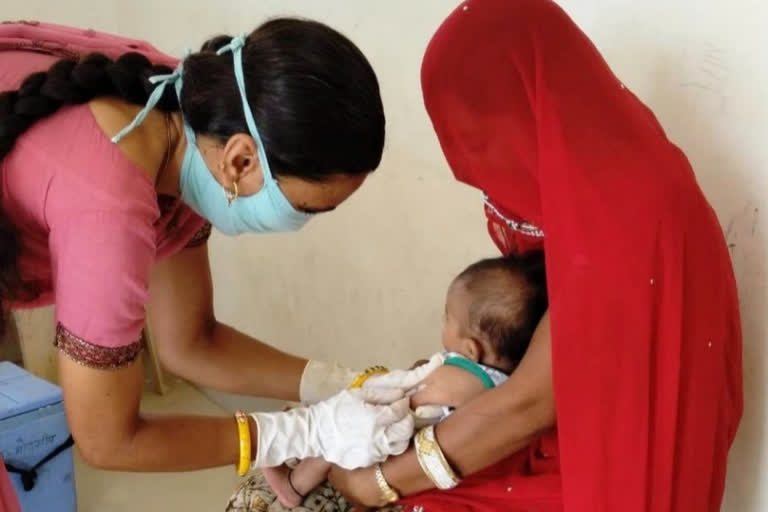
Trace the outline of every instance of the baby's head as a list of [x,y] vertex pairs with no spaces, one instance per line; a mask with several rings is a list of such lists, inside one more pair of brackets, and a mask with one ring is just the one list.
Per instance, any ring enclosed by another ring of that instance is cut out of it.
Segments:
[[459,353],[477,362],[511,372],[517,365],[525,353],[535,330],[548,306],[543,252],[533,252],[525,255],[482,260],[468,267],[452,282],[447,293],[445,319],[443,330],[443,344],[446,350]]

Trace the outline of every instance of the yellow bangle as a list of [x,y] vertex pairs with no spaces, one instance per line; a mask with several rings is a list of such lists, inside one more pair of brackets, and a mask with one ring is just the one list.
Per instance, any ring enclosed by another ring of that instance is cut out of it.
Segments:
[[237,411],[235,417],[237,422],[238,430],[240,452],[239,461],[237,472],[240,477],[244,476],[248,473],[251,463],[251,436],[250,427],[247,416],[241,411]]
[[349,389],[358,389],[362,387],[365,381],[369,378],[378,375],[382,375],[390,372],[386,367],[380,366],[373,366],[368,368],[358,375],[349,386]]

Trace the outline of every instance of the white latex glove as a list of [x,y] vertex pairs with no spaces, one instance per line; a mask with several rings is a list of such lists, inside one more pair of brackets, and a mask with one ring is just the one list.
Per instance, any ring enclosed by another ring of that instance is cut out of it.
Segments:
[[400,391],[390,390],[386,396],[379,390],[373,398],[382,399],[392,405],[379,405],[366,402],[373,397],[367,390],[344,390],[330,399],[312,406],[278,413],[252,413],[253,417],[258,426],[258,438],[257,455],[251,469],[279,466],[292,458],[320,457],[345,469],[355,469],[369,466],[385,460],[388,456],[401,454],[408,448],[414,429],[414,420],[409,411],[409,402]]
[[428,405],[418,407],[412,412],[415,423],[415,429],[418,430],[426,426],[436,424],[446,417],[446,408],[442,406]]
[[310,360],[306,366],[300,382],[300,400],[305,405],[311,405],[327,399],[348,388],[353,381],[361,372],[344,367],[335,362],[331,362]]
[[400,390],[405,394],[415,389],[435,370],[443,365],[445,359],[443,353],[435,353],[427,363],[411,370],[396,370],[380,376],[371,377],[366,380],[363,385],[363,389],[377,392],[384,389]]

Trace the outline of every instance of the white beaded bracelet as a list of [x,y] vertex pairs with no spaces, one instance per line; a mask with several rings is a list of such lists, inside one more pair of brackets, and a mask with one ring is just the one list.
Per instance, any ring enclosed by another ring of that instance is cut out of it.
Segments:
[[435,434],[434,424],[424,428],[418,432],[415,438],[415,442],[417,458],[422,469],[434,484],[441,490],[447,490],[456,487],[460,482],[460,480],[448,463],[437,441]]

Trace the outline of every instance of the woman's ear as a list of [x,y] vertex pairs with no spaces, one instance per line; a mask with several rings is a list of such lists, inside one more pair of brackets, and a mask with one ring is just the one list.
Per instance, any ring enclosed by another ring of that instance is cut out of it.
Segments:
[[239,183],[246,178],[252,178],[259,174],[261,180],[261,168],[257,152],[257,148],[255,142],[249,135],[243,134],[235,134],[225,143],[223,159],[224,173],[228,182],[235,182]]

